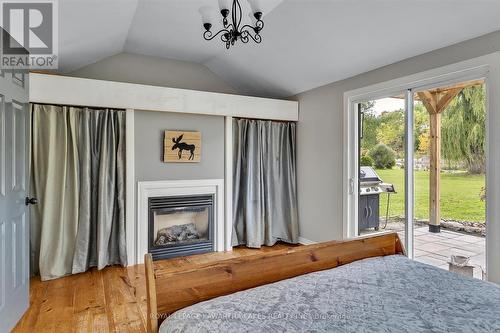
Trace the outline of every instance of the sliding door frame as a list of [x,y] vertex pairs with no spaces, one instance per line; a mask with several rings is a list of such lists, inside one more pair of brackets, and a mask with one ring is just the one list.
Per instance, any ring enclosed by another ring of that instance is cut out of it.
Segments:
[[414,259],[413,233],[414,227],[414,133],[414,97],[412,88],[405,91],[405,174],[404,180],[405,186],[405,240],[406,254],[410,259]]
[[[484,64],[477,66],[471,66],[464,62],[380,83],[370,86],[350,91],[344,92],[344,163],[343,174],[344,178],[343,193],[343,238],[357,238],[359,178],[358,172],[359,164],[359,127],[357,105],[362,102],[397,95],[404,92],[405,98],[405,209],[405,246],[407,250],[408,257],[413,258],[414,254],[413,237],[414,205],[414,187],[413,148],[414,144],[413,131],[414,126],[413,111],[413,92],[479,79],[483,79],[486,86],[486,120],[487,148],[490,137],[488,128],[493,125],[489,123],[489,113],[490,107],[488,89],[489,64]],[[488,195],[486,219],[488,228],[489,214],[488,201],[493,202],[493,196]],[[487,231],[486,260],[488,269],[488,235]],[[488,173],[491,168],[487,167],[486,184],[489,185]],[[489,165],[489,149],[486,150],[487,165]]]
[[[347,183],[344,189],[344,208],[343,239],[358,237],[358,222],[359,166],[359,133],[360,135],[358,108],[359,104],[366,101],[400,95],[405,95],[405,109],[411,104],[411,114],[413,114],[413,100],[411,94],[403,89],[396,88],[384,90],[352,97],[349,101],[348,116],[348,128],[344,128],[344,136],[347,132],[348,138],[344,137],[348,143],[344,150],[344,176],[347,168]],[[411,160],[413,160],[413,153],[406,143],[405,148],[405,170],[411,170],[411,176],[405,171],[405,185],[412,181],[413,177],[413,168],[409,166],[409,154],[411,154]],[[405,235],[407,235],[410,226],[408,222],[413,220],[413,210],[408,208],[405,203],[405,216],[406,220],[405,227]],[[413,202],[413,193],[410,188],[410,192],[405,190],[405,202]],[[409,133],[405,132],[406,142],[413,146],[413,136]],[[408,236],[404,245],[409,249],[412,244],[408,242]],[[405,113],[405,123],[408,124],[409,119],[407,110]],[[410,96],[410,102],[407,100]],[[410,141],[407,139],[410,135]],[[409,256],[412,257],[409,252]]]

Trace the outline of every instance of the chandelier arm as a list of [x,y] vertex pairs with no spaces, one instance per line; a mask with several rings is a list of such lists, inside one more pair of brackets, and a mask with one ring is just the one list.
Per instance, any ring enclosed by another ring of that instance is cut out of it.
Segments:
[[264,22],[262,20],[258,20],[255,26],[253,26],[246,24],[241,28],[241,32],[242,31],[246,29],[249,29],[255,33],[256,33],[255,31],[257,28],[260,34],[260,30],[261,32],[264,26]]
[[225,33],[220,35],[220,40],[225,43],[230,41],[231,39],[231,31],[228,32],[230,33]]
[[257,28],[258,26],[261,31],[264,27],[264,21],[262,20],[257,20],[255,25]]
[[233,1],[232,5],[231,16],[231,20],[234,26],[235,24],[236,19],[235,17],[236,9],[235,11],[236,4],[235,6],[235,1]]
[[234,30],[235,29],[233,24],[228,24],[226,28],[225,29],[229,31]]
[[241,32],[250,30],[251,31],[255,33],[255,27],[247,24],[246,23],[243,27],[242,25],[241,31],[240,29]]
[[247,35],[250,36],[254,42],[258,44],[259,43],[261,43],[262,39],[262,38],[259,34],[255,34],[255,37],[250,33]]
[[[242,9],[240,4],[238,0],[234,0],[233,4],[235,4],[236,2],[235,10],[237,6],[238,11],[234,10],[235,18],[236,16],[236,21],[234,22],[237,22],[236,26],[236,30],[238,31],[240,30],[240,26],[242,18]],[[238,19],[238,15],[239,13],[239,17]]]
[[240,36],[240,40],[244,43],[248,43],[249,39],[248,35],[251,34],[246,30],[242,30]]
[[260,43],[262,40],[262,38],[259,33],[256,33],[253,26],[248,25],[244,25],[241,30],[241,33],[248,37],[249,36],[255,41],[253,42]]
[[[217,32],[218,33],[212,34],[212,32],[210,31],[205,31],[203,34],[204,39],[208,41],[209,41],[217,37],[218,35],[225,33],[229,34],[230,32],[230,31],[226,29],[222,29]],[[222,37],[224,35],[220,36]]]

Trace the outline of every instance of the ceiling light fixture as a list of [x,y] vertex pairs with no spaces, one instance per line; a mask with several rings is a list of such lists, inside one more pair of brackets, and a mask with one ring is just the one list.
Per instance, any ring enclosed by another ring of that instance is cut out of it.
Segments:
[[[249,0],[253,13],[253,17],[256,19],[254,27],[247,24],[241,25],[242,15],[242,10],[240,2],[237,0],[232,0],[232,10],[228,9],[227,1],[219,0],[221,11],[220,12],[222,16],[223,29],[220,30],[215,34],[211,32],[212,25],[207,15],[203,15],[203,26],[206,30],[203,34],[204,39],[209,41],[219,36],[221,40],[225,45],[227,49],[234,45],[237,40],[241,40],[241,42],[246,43],[251,39],[256,43],[260,43],[262,40],[260,33],[264,26],[264,22],[261,20],[263,15],[258,4],[258,0]],[[227,19],[231,13],[231,22]]]

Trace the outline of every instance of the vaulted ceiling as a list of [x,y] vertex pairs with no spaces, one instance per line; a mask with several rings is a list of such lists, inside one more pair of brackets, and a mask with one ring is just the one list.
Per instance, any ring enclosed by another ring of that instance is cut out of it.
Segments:
[[[218,0],[59,0],[59,56],[60,72],[68,73],[112,55],[127,52],[201,63],[242,93],[274,97],[285,97],[358,74],[423,53],[482,35],[500,29],[500,1],[493,0],[260,0],[264,15],[265,27],[262,33],[263,41],[260,45],[239,43],[227,51],[220,41],[207,42],[202,37],[203,30],[199,9],[208,5],[218,10]],[[214,22],[214,30],[220,26],[219,22]],[[246,0],[240,0],[248,8]]]

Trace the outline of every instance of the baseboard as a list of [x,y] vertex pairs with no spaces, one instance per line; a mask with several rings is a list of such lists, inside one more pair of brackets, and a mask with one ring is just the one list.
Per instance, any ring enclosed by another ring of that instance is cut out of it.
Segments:
[[299,237],[299,240],[298,238],[300,244],[305,245],[309,245],[317,243],[317,242],[301,237]]

